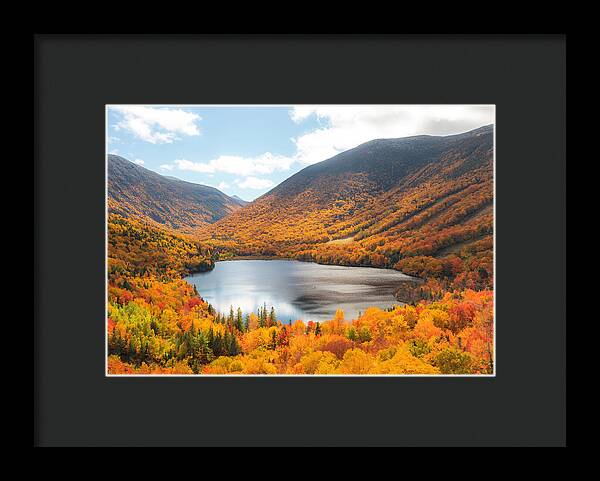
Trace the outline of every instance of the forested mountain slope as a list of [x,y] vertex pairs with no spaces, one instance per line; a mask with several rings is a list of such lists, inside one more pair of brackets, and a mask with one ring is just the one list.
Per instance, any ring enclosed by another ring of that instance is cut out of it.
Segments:
[[187,274],[209,270],[215,266],[211,250],[184,235],[177,235],[161,228],[138,220],[125,218],[117,214],[110,214],[107,221],[108,235],[107,273],[110,281],[119,276],[136,277],[152,276],[162,279],[168,279],[180,277]]
[[187,237],[111,213],[108,220],[108,242],[107,369],[110,374],[372,374],[491,374],[494,368],[493,341],[493,291],[450,291],[434,302],[422,302],[417,306],[404,305],[385,310],[374,307],[368,309],[356,319],[346,319],[340,309],[324,323],[300,320],[285,322],[278,318],[274,309],[243,313],[240,309],[219,313],[188,283],[179,277],[191,272],[210,269],[214,266],[211,250]]
[[374,140],[302,170],[244,208],[198,231],[199,238],[216,248],[223,255],[269,255],[288,256],[325,263],[392,267],[417,276],[442,279],[455,283],[459,287],[486,288],[492,285],[493,211],[493,127],[489,125],[463,134],[450,136],[419,136],[406,138]]
[[116,155],[108,155],[108,212],[163,225],[170,228],[189,232],[196,228],[216,221],[245,205],[245,202],[228,196],[215,188],[183,181],[172,177],[163,176]]

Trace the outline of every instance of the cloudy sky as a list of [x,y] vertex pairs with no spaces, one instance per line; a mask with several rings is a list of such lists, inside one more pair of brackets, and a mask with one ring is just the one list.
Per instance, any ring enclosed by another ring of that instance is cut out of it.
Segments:
[[274,186],[308,165],[324,160],[372,139],[400,137],[425,134],[434,135],[446,135],[464,132],[494,122],[494,106],[359,105],[355,106],[326,105],[318,106],[165,106],[115,105],[108,107],[107,148],[109,153],[114,153],[156,172],[191,182],[213,186],[230,195],[237,195],[246,200],[252,200],[268,191]]

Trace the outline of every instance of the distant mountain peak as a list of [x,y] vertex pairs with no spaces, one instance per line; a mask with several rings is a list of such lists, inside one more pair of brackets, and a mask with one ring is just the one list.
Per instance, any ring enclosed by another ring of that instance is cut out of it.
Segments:
[[169,176],[164,176],[117,155],[108,154],[108,208],[109,212],[140,219],[184,231],[192,232],[199,227],[215,222],[245,204],[241,201],[228,196],[214,187],[188,182]]

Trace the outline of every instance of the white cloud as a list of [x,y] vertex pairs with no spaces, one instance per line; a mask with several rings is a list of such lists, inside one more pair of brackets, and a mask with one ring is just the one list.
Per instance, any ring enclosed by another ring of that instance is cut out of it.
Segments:
[[181,170],[191,171],[205,173],[210,172],[214,172],[214,170],[206,164],[193,162],[186,159],[178,159],[173,162],[178,166],[178,168]]
[[184,170],[205,173],[210,173],[221,172],[240,175],[263,174],[270,174],[276,171],[284,171],[289,169],[296,159],[281,155],[273,154],[268,152],[254,157],[246,157],[227,155],[222,155],[207,162],[195,162],[185,159],[179,159],[174,161],[180,170]]
[[405,105],[321,106],[302,105],[291,108],[290,117],[294,122],[299,123],[314,115],[323,126],[292,139],[297,148],[295,158],[303,164],[311,164],[324,160],[367,141],[379,138],[395,138],[416,135],[446,135],[460,133],[494,122],[494,106],[446,105]]
[[111,110],[120,113],[122,117],[120,121],[114,126],[115,130],[125,130],[131,132],[135,137],[154,144],[169,143],[179,139],[178,135],[196,136],[201,133],[196,122],[202,119],[199,115],[179,109],[154,107],[132,105],[130,106],[110,106]]
[[[446,135],[464,132],[494,122],[494,106],[426,105],[393,105],[319,106],[303,105],[293,107],[289,112],[289,117],[301,127],[309,125],[304,121],[311,119],[313,128],[291,139],[296,151],[292,154],[284,155],[268,152],[255,156],[223,155],[204,161],[195,161],[181,158],[169,163],[160,165],[159,169],[166,171],[178,170],[202,173],[205,179],[221,173],[239,177],[235,182],[227,181],[243,189],[268,189],[275,183],[268,178],[272,173],[289,171],[296,162],[302,166],[322,161],[365,142],[379,138],[394,138],[425,134],[434,135]],[[112,106],[113,110],[118,117],[113,129],[130,132],[136,137],[152,143],[172,143],[180,137],[200,135],[199,115],[183,110],[185,106],[156,107],[136,106]],[[222,190],[232,187],[224,180],[216,187]],[[109,137],[110,146],[119,140],[115,137]],[[133,162],[143,165],[143,161],[138,159]],[[116,148],[110,153],[119,153]]]
[[145,164],[144,160],[141,159],[137,159],[132,162],[138,165],[142,165],[143,166]]
[[250,176],[243,180],[238,179],[235,182],[240,188],[245,189],[256,189],[256,190],[268,188],[274,186],[274,184],[271,180],[267,179],[263,179],[255,177]]

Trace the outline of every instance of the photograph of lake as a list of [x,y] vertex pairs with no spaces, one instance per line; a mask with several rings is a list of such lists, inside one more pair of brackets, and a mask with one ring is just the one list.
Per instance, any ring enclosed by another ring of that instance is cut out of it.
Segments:
[[495,105],[129,105],[106,105],[106,376],[495,376],[494,257],[495,233]]

